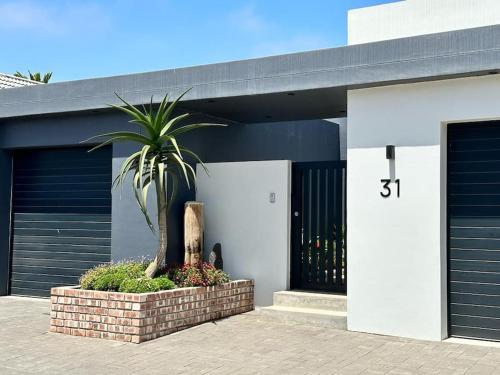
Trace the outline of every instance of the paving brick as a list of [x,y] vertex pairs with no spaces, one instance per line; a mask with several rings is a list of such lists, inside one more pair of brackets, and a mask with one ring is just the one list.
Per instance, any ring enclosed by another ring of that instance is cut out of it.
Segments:
[[[239,315],[176,332],[175,321],[154,323],[165,327],[164,337],[152,332],[146,334],[146,327],[130,325],[144,330],[144,336],[136,336],[122,332],[113,333],[99,330],[100,324],[114,325],[110,323],[90,323],[94,329],[89,330],[59,326],[50,328],[51,332],[68,333],[72,331],[82,337],[48,333],[50,301],[9,297],[0,297],[0,349],[0,374],[78,374],[103,373],[107,375],[144,373],[149,374],[288,374],[500,374],[500,349],[493,347],[462,345],[439,342],[429,342],[336,330],[328,327],[277,321],[254,312]],[[114,339],[118,336],[123,342],[97,340],[93,337]],[[156,339],[140,346],[129,344]]]

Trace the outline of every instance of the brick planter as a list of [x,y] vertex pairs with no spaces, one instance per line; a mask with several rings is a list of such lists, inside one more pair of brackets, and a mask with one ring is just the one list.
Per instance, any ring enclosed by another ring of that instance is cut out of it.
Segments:
[[60,287],[51,289],[51,308],[50,331],[78,336],[101,338],[135,343],[139,343],[160,337],[202,323],[254,310],[254,282],[249,280],[240,280],[213,287],[198,287],[177,289],[152,293],[137,294],[82,290],[77,287]]

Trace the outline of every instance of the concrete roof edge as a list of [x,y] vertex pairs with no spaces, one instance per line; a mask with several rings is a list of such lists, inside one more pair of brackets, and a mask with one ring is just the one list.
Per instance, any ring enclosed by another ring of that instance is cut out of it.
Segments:
[[158,102],[166,92],[176,95],[188,88],[193,88],[184,99],[189,101],[225,97],[231,97],[338,87],[367,87],[405,82],[414,82],[474,75],[483,72],[500,70],[500,25],[484,27],[363,44],[244,60],[151,72],[46,84],[0,90],[0,118],[83,111],[105,108],[109,104],[118,104],[114,91],[135,104],[149,102],[151,95]]

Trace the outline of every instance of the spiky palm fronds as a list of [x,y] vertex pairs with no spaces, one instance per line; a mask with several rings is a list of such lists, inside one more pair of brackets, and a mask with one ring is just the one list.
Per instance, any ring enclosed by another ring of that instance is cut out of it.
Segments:
[[163,98],[157,110],[154,108],[152,99],[148,109],[144,106],[140,108],[132,105],[115,93],[124,106],[112,105],[110,106],[126,114],[131,118],[129,122],[137,125],[143,130],[144,134],[129,131],[115,132],[97,135],[82,142],[88,142],[105,138],[102,142],[89,151],[92,151],[112,143],[124,141],[138,143],[142,148],[131,155],[123,162],[119,173],[113,182],[113,186],[123,186],[126,177],[129,173],[133,174],[132,183],[136,199],[146,219],[148,225],[154,232],[154,227],[147,209],[147,198],[149,190],[152,184],[156,184],[158,190],[167,191],[165,175],[172,177],[173,187],[167,200],[167,212],[175,196],[179,177],[183,178],[189,188],[196,180],[195,169],[185,160],[186,156],[202,165],[206,172],[208,172],[200,157],[192,151],[180,145],[177,140],[178,135],[200,128],[215,126],[227,126],[222,124],[205,123],[181,124],[191,115],[187,113],[174,116],[174,111],[181,98],[190,90],[188,90],[171,102],[168,101],[168,94]]
[[52,76],[52,72],[45,73],[43,77],[42,77],[40,72],[31,73],[31,71],[28,71],[29,75],[29,77],[23,74],[18,71],[17,70],[15,74],[14,72],[14,76],[21,78],[28,79],[39,82],[44,83],[48,83],[50,80]]
[[[184,179],[188,186],[195,184],[196,178],[194,168],[186,161],[185,155],[201,164],[207,173],[207,169],[200,158],[192,151],[180,145],[177,140],[178,135],[200,128],[214,126],[226,126],[222,124],[203,123],[185,124],[184,121],[189,117],[189,113],[174,116],[174,111],[179,101],[187,92],[186,91],[172,102],[168,100],[167,94],[155,110],[152,98],[148,109],[144,106],[140,108],[132,105],[116,94],[124,106],[112,105],[110,106],[126,114],[131,118],[130,122],[140,127],[142,133],[127,131],[115,132],[102,134],[83,141],[88,142],[101,138],[101,142],[90,150],[94,150],[115,142],[134,142],[140,145],[140,150],[132,154],[123,162],[119,173],[114,180],[113,185],[122,187],[127,175],[133,174],[132,184],[136,199],[150,229],[155,233],[155,228],[148,212],[147,205],[148,192],[151,185],[155,184],[158,219],[159,246],[154,259],[146,270],[146,276],[153,277],[166,258],[167,242],[167,217],[169,209],[175,197],[179,178]],[[172,179],[172,191],[167,196],[166,174]]]

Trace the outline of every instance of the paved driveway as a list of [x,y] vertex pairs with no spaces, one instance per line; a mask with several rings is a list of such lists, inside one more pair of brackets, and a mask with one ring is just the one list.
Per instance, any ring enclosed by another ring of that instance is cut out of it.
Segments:
[[48,317],[48,301],[10,297],[0,297],[0,374],[168,374],[387,374],[500,374],[500,348],[427,342],[348,332],[323,327],[281,323],[252,313],[234,317],[215,323],[209,323],[140,345],[85,338],[74,337],[47,333]]

